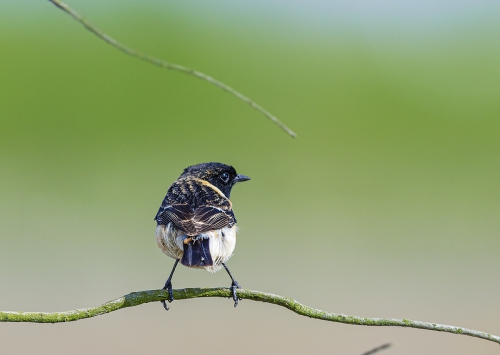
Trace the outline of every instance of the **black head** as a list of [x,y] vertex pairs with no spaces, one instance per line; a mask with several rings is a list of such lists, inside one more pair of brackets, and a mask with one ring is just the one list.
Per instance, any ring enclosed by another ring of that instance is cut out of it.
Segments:
[[208,163],[203,163],[191,166],[185,169],[183,173],[180,177],[195,177],[209,182],[221,190],[227,198],[229,198],[232,187],[238,182],[250,180],[248,176],[237,174],[234,168],[231,166],[215,162],[210,162]]

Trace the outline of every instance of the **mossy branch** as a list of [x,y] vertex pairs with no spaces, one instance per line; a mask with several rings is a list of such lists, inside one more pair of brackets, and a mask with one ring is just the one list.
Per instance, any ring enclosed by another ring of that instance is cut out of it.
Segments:
[[135,57],[162,68],[178,71],[198,78],[208,82],[235,96],[249,105],[261,113],[277,125],[288,134],[293,137],[296,137],[296,134],[273,115],[262,107],[250,99],[231,87],[199,71],[176,64],[171,63],[137,51],[120,43],[89,22],[66,4],[58,0],[47,0],[68,14],[74,19],[83,25],[88,30],[107,43],[128,55]]
[[[483,332],[460,327],[404,319],[382,318],[367,318],[327,312],[312,308],[302,304],[290,298],[263,292],[241,289],[236,292],[240,298],[274,304],[284,307],[300,315],[316,319],[354,325],[377,326],[395,326],[416,328],[470,336],[492,341],[500,344],[500,336],[493,335]],[[164,290],[152,290],[146,291],[134,292],[96,307],[60,312],[45,313],[41,312],[0,312],[0,322],[22,322],[49,323],[68,322],[97,316],[115,311],[124,308],[131,307],[150,302],[157,302],[168,299],[168,292]],[[226,288],[187,288],[174,290],[174,299],[179,300],[206,297],[218,297],[227,298],[231,296],[230,290]],[[163,311],[160,307],[158,311]]]

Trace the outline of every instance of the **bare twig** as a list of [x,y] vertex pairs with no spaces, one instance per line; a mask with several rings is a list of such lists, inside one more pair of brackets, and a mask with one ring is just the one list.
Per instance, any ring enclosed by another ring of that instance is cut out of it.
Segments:
[[179,65],[167,62],[162,60],[135,50],[120,43],[111,37],[89,22],[66,4],[58,0],[48,0],[53,4],[68,14],[73,18],[84,26],[88,30],[104,41],[128,55],[138,58],[162,68],[179,71],[206,81],[228,92],[245,102],[268,118],[288,134],[293,137],[296,137],[296,134],[273,115],[262,107],[250,99],[229,86],[199,71]]
[[392,345],[389,343],[387,343],[372,349],[367,352],[366,352],[361,355],[372,355],[376,353],[385,349],[389,348]]
[[[327,312],[308,307],[290,298],[263,292],[241,289],[236,292],[239,298],[274,304],[284,307],[300,315],[322,320],[355,325],[378,326],[395,326],[416,328],[470,336],[492,341],[500,344],[500,336],[494,335],[479,331],[465,328],[426,322],[415,321],[407,319],[379,318],[367,318]],[[151,290],[131,293],[122,297],[95,307],[68,311],[47,313],[39,312],[0,312],[0,322],[20,322],[53,323],[74,321],[104,314],[124,308],[131,307],[150,302],[157,302],[168,299],[168,291],[162,290]],[[179,300],[203,297],[218,297],[227,298],[231,296],[231,291],[226,288],[187,288],[174,290],[174,299]]]

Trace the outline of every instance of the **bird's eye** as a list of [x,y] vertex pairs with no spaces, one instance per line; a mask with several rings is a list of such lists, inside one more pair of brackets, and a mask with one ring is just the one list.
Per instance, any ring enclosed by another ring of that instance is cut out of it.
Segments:
[[226,172],[225,172],[220,175],[220,179],[225,183],[227,183],[229,179],[229,174]]

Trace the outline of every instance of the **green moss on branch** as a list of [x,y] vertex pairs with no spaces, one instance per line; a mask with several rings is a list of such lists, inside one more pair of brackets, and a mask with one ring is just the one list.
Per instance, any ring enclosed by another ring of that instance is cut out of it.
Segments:
[[[322,320],[355,325],[376,326],[395,326],[416,328],[470,336],[492,341],[500,344],[500,336],[493,335],[483,332],[460,327],[404,319],[382,318],[366,318],[326,312],[306,306],[290,298],[263,292],[242,289],[237,291],[238,296],[243,299],[274,304],[284,307],[300,315]],[[62,312],[45,313],[41,312],[0,312],[0,322],[22,322],[51,323],[68,322],[97,316],[115,311],[123,308],[132,307],[151,302],[157,302],[168,299],[168,291],[160,290],[152,290],[131,293],[122,297],[103,304],[99,306]],[[179,300],[206,297],[218,297],[227,298],[231,296],[229,289],[225,288],[188,288],[174,290],[174,299]]]

